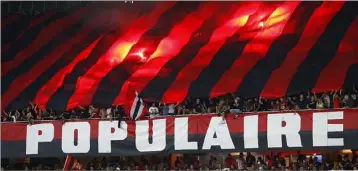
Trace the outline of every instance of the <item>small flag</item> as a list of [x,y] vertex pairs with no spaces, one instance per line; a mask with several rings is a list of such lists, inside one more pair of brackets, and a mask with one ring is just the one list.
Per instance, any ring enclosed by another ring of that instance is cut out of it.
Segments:
[[134,87],[129,85],[128,89],[127,90],[126,103],[124,104],[125,110],[126,115],[132,119],[133,120],[138,120],[142,119],[147,111],[147,109],[144,103],[142,98],[139,95],[134,89]]
[[76,158],[74,158],[69,155],[67,155],[63,170],[81,170],[83,169],[83,165],[80,163],[79,162]]

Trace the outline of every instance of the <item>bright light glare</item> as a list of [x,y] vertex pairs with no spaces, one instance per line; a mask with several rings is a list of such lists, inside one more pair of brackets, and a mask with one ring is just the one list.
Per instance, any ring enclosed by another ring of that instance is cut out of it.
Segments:
[[259,22],[259,27],[264,27],[264,22]]
[[110,56],[111,63],[117,63],[122,62],[127,55],[131,48],[135,43],[133,42],[119,42],[121,43],[117,43],[112,46],[108,53],[109,58]]
[[138,52],[131,54],[137,56],[141,58],[141,60],[146,60],[145,53],[144,55],[145,49],[146,48],[142,48],[142,50],[141,48]]

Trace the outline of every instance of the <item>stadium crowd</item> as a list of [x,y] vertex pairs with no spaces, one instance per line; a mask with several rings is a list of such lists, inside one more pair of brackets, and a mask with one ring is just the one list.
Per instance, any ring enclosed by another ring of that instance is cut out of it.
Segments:
[[[121,157],[118,159],[106,157],[102,158],[91,158],[85,162],[78,159],[75,167],[76,169],[72,168],[71,170],[147,170],[186,170],[190,171],[195,170],[215,170],[219,171],[232,170],[282,170],[286,171],[295,170],[358,170],[357,152],[352,150],[352,155],[345,154],[336,156],[336,160],[330,161],[331,160],[325,161],[320,160],[315,156],[308,156],[301,154],[299,150],[294,160],[290,157],[285,156],[280,153],[274,155],[258,156],[256,157],[249,152],[245,156],[243,152],[236,156],[229,154],[224,158],[211,154],[209,160],[200,160],[200,155],[192,154],[186,154],[176,157],[175,162],[170,162],[169,157],[148,156],[134,157]],[[58,159],[49,161],[32,160],[30,161],[25,164],[15,165],[1,165],[4,170],[12,169],[39,170],[61,170],[63,165]]]
[[[317,109],[346,108],[358,108],[357,90],[354,85],[353,88],[316,94],[314,93],[302,93],[279,98],[280,99],[248,98],[243,98],[236,96],[233,94],[229,94],[214,98],[204,99],[196,98],[198,99],[187,98],[182,103],[170,104],[151,102],[146,102],[149,108],[147,116],[152,117],[170,115],[202,114],[211,113],[215,113],[224,117],[226,113],[234,113],[236,118],[240,113],[247,112],[272,111],[279,111]],[[36,120],[50,120],[83,119],[112,119],[122,115],[125,119],[124,110],[122,106],[110,106],[106,108],[98,108],[93,105],[87,107],[77,106],[77,107],[67,111],[56,111],[52,109],[40,109],[37,105],[30,102],[28,106],[23,109],[3,111],[1,117],[2,122],[11,121],[9,122],[28,121],[31,125]]]

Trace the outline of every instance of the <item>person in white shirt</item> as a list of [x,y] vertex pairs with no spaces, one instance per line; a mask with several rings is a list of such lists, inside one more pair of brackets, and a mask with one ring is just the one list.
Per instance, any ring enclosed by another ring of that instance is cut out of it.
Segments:
[[237,159],[236,158],[237,166],[238,170],[244,170],[245,165],[245,161],[242,151]]
[[107,119],[113,120],[112,119],[112,108],[107,108],[106,112],[107,114]]
[[171,103],[173,104],[169,104],[168,107],[168,115],[174,115],[175,113],[175,109],[179,104],[180,103],[175,104]]
[[154,115],[155,115],[159,114],[159,110],[158,107],[155,106],[155,103],[152,103],[152,105],[149,109],[149,114]]

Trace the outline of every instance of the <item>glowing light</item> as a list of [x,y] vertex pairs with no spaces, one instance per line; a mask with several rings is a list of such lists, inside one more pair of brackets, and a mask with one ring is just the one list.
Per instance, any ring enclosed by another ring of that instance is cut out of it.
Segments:
[[121,42],[117,44],[113,45],[109,51],[108,56],[109,56],[112,63],[117,63],[122,62],[127,55],[131,48],[134,44],[133,42]]
[[231,25],[236,26],[243,27],[241,26],[245,25],[249,17],[248,15],[244,15],[246,16],[241,16],[234,19],[230,22]]
[[264,22],[259,22],[259,27],[264,27]]
[[138,51],[138,52],[130,54],[132,55],[140,57],[142,61],[145,60],[146,60],[145,53],[144,55],[145,51],[145,48],[143,48]]

